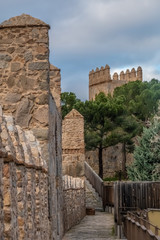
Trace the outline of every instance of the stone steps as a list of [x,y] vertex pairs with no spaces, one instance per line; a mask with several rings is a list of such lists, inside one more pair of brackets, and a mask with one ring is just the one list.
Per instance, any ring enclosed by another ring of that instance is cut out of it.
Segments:
[[85,184],[86,198],[86,207],[89,207],[94,208],[99,211],[102,211],[103,209],[102,199],[99,195],[95,190],[88,180],[85,180]]

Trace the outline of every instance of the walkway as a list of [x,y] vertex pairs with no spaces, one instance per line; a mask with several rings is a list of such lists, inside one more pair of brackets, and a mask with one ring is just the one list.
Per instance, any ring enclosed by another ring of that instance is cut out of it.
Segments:
[[67,232],[64,237],[63,240],[92,240],[110,240],[117,239],[113,236],[112,235],[114,223],[113,218],[113,216],[114,215],[103,212],[95,212],[97,213],[93,216],[86,216],[81,222],[81,223],[77,225]]

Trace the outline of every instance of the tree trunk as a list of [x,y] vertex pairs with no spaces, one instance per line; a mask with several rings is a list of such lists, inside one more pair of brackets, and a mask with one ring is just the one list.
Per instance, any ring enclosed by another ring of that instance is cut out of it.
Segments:
[[123,153],[122,166],[122,174],[125,179],[127,178],[127,174],[126,165],[126,143],[123,143],[122,149]]
[[99,160],[99,175],[102,180],[103,178],[103,165],[102,152],[103,150],[101,145],[100,148],[97,150],[99,150],[98,154]]

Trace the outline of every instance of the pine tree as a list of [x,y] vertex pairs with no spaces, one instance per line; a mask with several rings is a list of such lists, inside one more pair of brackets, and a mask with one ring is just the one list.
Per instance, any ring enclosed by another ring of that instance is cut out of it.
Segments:
[[129,167],[128,168],[128,173],[129,179],[133,180],[134,181],[138,180],[139,181],[143,181],[160,180],[160,151],[160,122],[156,121],[150,126],[152,127],[148,128],[144,128],[143,133],[141,138],[139,138],[139,145],[135,147],[134,156],[134,160],[133,164]]

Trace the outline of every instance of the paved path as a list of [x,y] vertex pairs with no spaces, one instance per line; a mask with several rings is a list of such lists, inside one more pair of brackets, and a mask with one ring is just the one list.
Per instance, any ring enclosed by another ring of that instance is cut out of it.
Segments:
[[86,216],[79,224],[75,226],[65,234],[63,240],[92,240],[103,240],[107,239],[109,240],[116,239],[112,234],[114,224],[113,217],[113,216],[114,215],[103,212],[95,212],[97,213],[93,216]]

